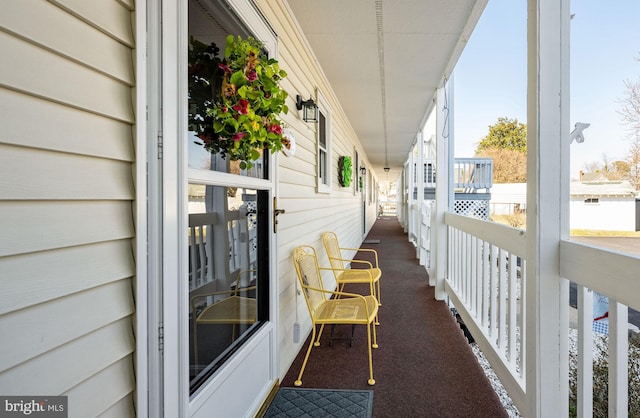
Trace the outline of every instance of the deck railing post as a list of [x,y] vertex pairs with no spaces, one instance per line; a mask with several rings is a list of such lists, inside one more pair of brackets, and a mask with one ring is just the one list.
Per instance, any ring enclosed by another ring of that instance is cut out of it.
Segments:
[[437,89],[436,98],[436,163],[437,173],[436,178],[435,207],[434,216],[432,216],[432,231],[436,245],[436,250],[433,256],[435,260],[433,272],[435,276],[435,299],[444,301],[445,295],[444,282],[447,276],[447,265],[448,233],[444,218],[446,211],[450,209],[449,193],[454,191],[450,183],[450,152],[449,141],[450,113],[446,90],[448,86],[445,81],[442,86]]
[[564,299],[567,287],[560,275],[560,240],[568,234],[568,208],[564,182],[568,182],[568,134],[569,70],[568,66],[569,46],[568,32],[569,20],[569,0],[528,0],[528,15],[527,176],[527,269],[525,349],[526,407],[525,416],[538,417],[565,415],[568,410],[568,397],[567,317],[568,301]]
[[423,213],[424,191],[425,182],[424,175],[424,165],[425,161],[424,150],[423,132],[419,131],[416,136],[417,156],[416,168],[417,172],[416,184],[417,188],[416,205],[417,220],[416,229],[416,258],[420,260],[420,255],[424,244],[423,241]]

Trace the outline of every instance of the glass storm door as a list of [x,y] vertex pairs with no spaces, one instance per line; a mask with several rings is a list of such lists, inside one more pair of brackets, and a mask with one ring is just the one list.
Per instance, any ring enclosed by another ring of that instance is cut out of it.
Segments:
[[159,201],[163,212],[158,217],[161,281],[156,290],[162,355],[158,373],[158,412],[166,417],[244,416],[257,409],[275,383],[277,366],[277,310],[275,282],[275,237],[273,229],[273,204],[275,197],[275,156],[265,152],[250,167],[204,148],[201,125],[208,124],[206,108],[220,91],[199,59],[205,54],[213,63],[224,57],[226,36],[255,37],[263,42],[267,53],[275,55],[276,39],[248,0],[163,0],[162,5],[162,22],[159,37],[162,41],[159,110],[162,129],[162,161],[157,169]]

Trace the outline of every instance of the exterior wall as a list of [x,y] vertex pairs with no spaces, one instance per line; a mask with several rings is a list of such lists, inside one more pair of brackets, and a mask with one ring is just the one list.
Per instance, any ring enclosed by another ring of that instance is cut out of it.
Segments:
[[104,0],[99,2],[22,0],[3,2],[0,18],[0,54],[4,57],[0,72],[0,267],[2,287],[0,294],[0,393],[4,395],[68,395],[70,417],[107,416],[134,416],[134,305],[133,202],[135,194],[133,176],[134,75],[132,18],[133,0]]
[[[310,244],[317,249],[321,265],[328,263],[321,240],[321,232],[328,230],[336,232],[343,247],[359,247],[363,238],[362,215],[363,211],[362,194],[355,191],[357,179],[348,188],[340,187],[338,180],[338,158],[343,155],[351,155],[355,164],[355,149],[358,153],[360,162],[370,167],[362,148],[327,80],[319,67],[288,6],[281,1],[260,0],[256,2],[279,38],[278,57],[280,64],[289,74],[282,85],[293,100],[289,100],[290,111],[285,120],[293,131],[296,141],[296,151],[294,157],[279,156],[278,177],[279,199],[278,206],[287,212],[278,218],[278,253],[280,313],[280,376],[285,374],[304,341],[304,337],[311,327],[304,299],[296,293],[297,279],[291,258],[291,252],[297,245]],[[304,122],[293,104],[298,93],[305,99],[311,95],[316,101],[316,87],[330,108],[331,116],[331,138],[330,161],[331,188],[329,193],[318,193],[316,181],[316,133],[317,125]],[[375,192],[373,200],[367,198],[366,232],[370,229],[377,218]],[[293,329],[296,322],[301,324],[302,333],[299,343],[293,342]],[[332,277],[326,276],[328,283],[335,283]],[[354,176],[359,173],[354,166]]]
[[491,209],[491,213],[495,215],[504,215],[513,214],[517,207],[522,210],[526,208],[526,197],[527,183],[497,183],[492,185],[491,190],[491,199],[490,203]]
[[613,197],[599,196],[599,203],[585,203],[586,197],[572,196],[570,200],[570,209],[571,213],[570,226],[573,229],[587,229],[617,231],[636,231],[636,217],[635,198],[631,197]]

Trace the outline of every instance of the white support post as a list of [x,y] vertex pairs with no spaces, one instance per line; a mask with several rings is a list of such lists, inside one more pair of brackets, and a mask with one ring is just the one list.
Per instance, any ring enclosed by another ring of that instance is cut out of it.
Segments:
[[413,146],[410,153],[409,163],[408,180],[408,192],[409,196],[408,201],[408,236],[410,241],[412,241],[415,234],[415,209],[416,199],[414,199],[414,190],[417,186],[416,179],[416,159],[415,154]]
[[525,416],[540,417],[563,415],[568,411],[568,377],[565,372],[566,366],[566,345],[562,340],[567,334],[562,310],[566,309],[562,281],[559,272],[559,241],[565,236],[566,220],[568,205],[564,205],[566,188],[560,184],[568,180],[563,170],[567,163],[569,125],[568,120],[568,56],[569,48],[568,35],[569,15],[568,0],[528,0],[528,105],[527,126],[528,130],[527,209],[527,258],[525,358],[526,400]]
[[447,227],[444,222],[444,216],[449,207],[449,157],[448,134],[449,128],[448,115],[449,109],[446,108],[447,104],[445,98],[445,93],[446,85],[437,89],[436,96],[436,185],[435,210],[432,219],[432,230],[433,238],[436,243],[436,251],[432,256],[435,260],[434,266],[435,284],[435,298],[438,300],[444,300],[445,296],[444,282],[447,275],[447,252],[448,246],[447,231]]
[[446,115],[446,119],[443,127],[446,138],[448,150],[447,160],[448,164],[447,168],[448,182],[448,210],[453,212],[455,209],[454,171],[455,165],[455,157],[454,136],[455,132],[453,128],[455,111],[454,106],[454,73],[452,73],[445,84],[445,104],[447,108]]
[[416,138],[417,150],[416,173],[417,177],[416,182],[417,193],[416,200],[417,223],[416,228],[416,258],[420,259],[423,243],[422,239],[423,233],[422,229],[423,227],[422,217],[423,213],[424,195],[424,154],[423,131],[418,131]]
[[405,163],[404,168],[402,175],[402,194],[403,198],[402,207],[402,222],[404,233],[408,233],[409,223],[409,210],[410,198],[409,194],[410,192],[409,187],[410,181],[409,183],[410,168],[411,166],[409,161]]

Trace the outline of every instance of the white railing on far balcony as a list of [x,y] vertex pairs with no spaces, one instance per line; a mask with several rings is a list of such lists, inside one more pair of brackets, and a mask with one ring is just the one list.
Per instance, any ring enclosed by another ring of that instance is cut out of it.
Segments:
[[[493,171],[493,160],[489,158],[455,158],[453,173],[454,188],[461,189],[465,192],[472,192],[481,189],[487,189],[492,187]],[[427,159],[423,165],[423,175],[424,187],[428,189],[432,189],[436,187],[436,160],[432,159]]]

